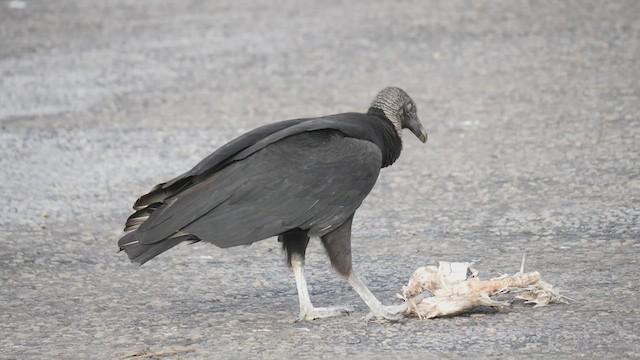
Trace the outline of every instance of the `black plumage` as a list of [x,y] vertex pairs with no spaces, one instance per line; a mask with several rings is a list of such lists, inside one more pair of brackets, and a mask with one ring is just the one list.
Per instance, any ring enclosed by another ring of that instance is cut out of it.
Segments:
[[347,113],[321,117],[289,120],[260,127],[241,136],[221,147],[187,172],[155,187],[136,201],[133,214],[127,220],[125,231],[130,231],[117,243],[135,263],[142,264],[183,241],[206,241],[223,248],[247,244],[278,235],[296,275],[300,295],[301,317],[307,319],[338,315],[341,311],[313,307],[308,299],[302,269],[304,254],[310,237],[320,237],[335,268],[348,279],[379,317],[393,318],[395,314],[386,314],[380,303],[375,300],[380,311],[376,311],[358,288],[362,284],[351,271],[350,237],[353,214],[374,186],[381,168],[391,165],[399,156],[402,148],[401,128],[409,128],[424,142],[427,136],[417,117],[415,105],[408,95],[399,88],[386,88],[377,95],[367,114]]

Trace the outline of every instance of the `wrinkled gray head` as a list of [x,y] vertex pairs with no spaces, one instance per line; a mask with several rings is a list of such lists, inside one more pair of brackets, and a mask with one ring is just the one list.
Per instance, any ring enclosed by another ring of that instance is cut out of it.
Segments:
[[384,114],[392,123],[400,137],[402,129],[406,128],[412,131],[423,143],[427,141],[427,134],[419,120],[417,114],[417,109],[414,102],[405,91],[397,87],[387,87],[380,91],[369,106],[374,109],[381,110]]

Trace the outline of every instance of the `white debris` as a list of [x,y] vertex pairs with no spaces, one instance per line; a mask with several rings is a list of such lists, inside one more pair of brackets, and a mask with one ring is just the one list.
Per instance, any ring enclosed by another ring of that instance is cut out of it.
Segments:
[[497,308],[508,306],[509,302],[495,301],[490,297],[499,294],[516,294],[515,299],[521,299],[538,307],[545,306],[551,303],[566,303],[566,297],[559,295],[552,285],[541,280],[540,274],[536,272],[524,273],[524,255],[523,263],[519,272],[511,276],[507,275],[487,280],[478,279],[478,272],[471,267],[472,263],[440,262],[438,267],[432,266],[418,268],[411,276],[407,285],[402,288],[402,295],[397,295],[408,303],[406,314],[416,316],[420,318],[431,318],[456,315],[473,309],[480,306],[488,306]]

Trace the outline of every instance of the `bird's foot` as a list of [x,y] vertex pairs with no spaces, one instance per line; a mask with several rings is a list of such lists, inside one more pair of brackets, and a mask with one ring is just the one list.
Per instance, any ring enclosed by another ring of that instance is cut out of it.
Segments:
[[320,319],[340,316],[344,316],[348,315],[353,312],[353,308],[349,307],[313,307],[301,310],[300,317],[298,321],[302,321]]
[[398,321],[405,317],[405,313],[407,309],[406,303],[401,304],[385,306],[387,305],[382,305],[376,309],[371,311],[364,319],[368,321],[374,319],[379,320]]

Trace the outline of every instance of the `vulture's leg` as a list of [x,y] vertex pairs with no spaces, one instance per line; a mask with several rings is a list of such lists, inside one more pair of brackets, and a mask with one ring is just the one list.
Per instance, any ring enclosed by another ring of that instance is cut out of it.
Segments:
[[393,320],[398,320],[402,318],[404,310],[401,306],[385,306],[375,297],[367,287],[352,270],[351,246],[350,241],[353,216],[344,223],[333,231],[323,236],[322,241],[333,267],[342,275],[346,278],[353,288],[364,301],[371,310],[370,316],[382,319]]
[[300,320],[310,320],[346,315],[353,310],[352,309],[336,307],[314,307],[309,296],[306,280],[304,274],[304,268],[305,252],[309,239],[305,232],[292,232],[294,231],[280,235],[279,240],[283,243],[283,247],[287,254],[287,259],[289,264],[293,270],[296,282],[299,299],[300,311]]

